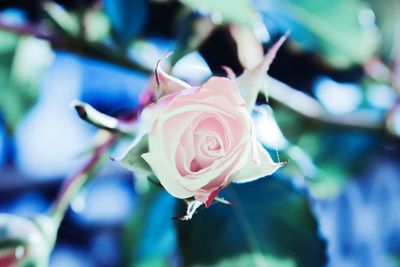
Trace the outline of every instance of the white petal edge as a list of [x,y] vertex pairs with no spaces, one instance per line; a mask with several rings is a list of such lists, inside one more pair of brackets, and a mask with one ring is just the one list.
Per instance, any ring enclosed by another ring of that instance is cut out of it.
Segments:
[[195,194],[195,192],[191,192],[181,185],[177,179],[178,173],[170,170],[172,169],[156,158],[150,153],[146,153],[142,154],[142,158],[150,165],[152,166],[152,169],[159,180],[161,184],[167,192],[176,198],[183,199],[193,197]]

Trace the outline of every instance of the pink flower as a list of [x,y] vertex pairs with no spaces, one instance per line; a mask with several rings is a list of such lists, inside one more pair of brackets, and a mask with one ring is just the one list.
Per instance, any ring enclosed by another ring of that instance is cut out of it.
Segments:
[[[156,78],[159,86],[158,90],[159,100],[145,108],[142,113],[142,119],[149,127],[149,131],[135,141],[133,145],[121,159],[121,163],[128,168],[135,171],[155,174],[164,188],[172,195],[177,198],[186,199],[193,197],[198,201],[209,206],[221,189],[225,187],[232,182],[238,183],[251,181],[271,174],[284,164],[274,163],[270,156],[255,137],[252,119],[249,112],[252,108],[261,83],[260,74],[265,78],[265,73],[277,49],[269,55],[255,68],[246,72],[236,80],[218,77],[212,77],[199,87],[191,87],[187,84],[168,75],[156,66]],[[239,88],[238,84],[247,86],[249,88]]]

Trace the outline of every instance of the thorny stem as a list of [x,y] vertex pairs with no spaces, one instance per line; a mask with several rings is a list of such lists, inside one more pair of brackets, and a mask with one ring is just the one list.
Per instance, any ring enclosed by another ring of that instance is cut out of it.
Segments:
[[96,146],[89,159],[79,171],[67,179],[67,182],[63,186],[59,193],[54,205],[50,213],[52,216],[54,218],[60,223],[64,216],[70,203],[90,177],[99,165],[106,151],[114,144],[117,139],[117,135],[112,133],[108,133],[104,132],[106,135],[102,143]]
[[[83,167],[67,180],[60,191],[54,205],[51,210],[50,214],[56,221],[59,225],[63,219],[69,205],[74,198],[93,174],[99,166],[107,150],[111,148],[122,134],[134,135],[132,128],[126,127],[117,119],[101,113],[89,105],[75,100],[72,105],[77,111],[79,116],[86,121],[100,128],[99,135],[102,138],[93,151],[90,158]],[[149,104],[148,102],[143,102],[131,113],[133,114],[140,110],[145,106]],[[132,117],[128,122],[133,122],[136,117]],[[146,101],[152,101],[150,99]]]
[[[79,192],[83,186],[93,174],[103,159],[107,150],[110,149],[122,134],[127,134],[132,135],[135,133],[130,129],[126,129],[122,127],[120,121],[116,118],[111,117],[101,113],[89,105],[75,100],[72,104],[77,111],[79,116],[86,121],[100,128],[99,134],[102,138],[93,151],[90,158],[82,168],[75,174],[69,178],[60,191],[53,207],[50,213],[57,221],[59,225],[62,220],[70,203]],[[133,113],[135,113],[149,103],[143,101]],[[134,118],[133,118],[128,121],[133,122]]]

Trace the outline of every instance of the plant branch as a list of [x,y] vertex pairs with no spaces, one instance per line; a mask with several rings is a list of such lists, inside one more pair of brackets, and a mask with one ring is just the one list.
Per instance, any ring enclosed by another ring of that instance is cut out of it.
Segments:
[[71,105],[77,112],[80,118],[85,121],[97,127],[98,128],[106,130],[113,133],[118,133],[131,136],[135,134],[135,130],[131,124],[122,123],[121,121],[116,118],[109,116],[98,111],[88,104],[76,100],[71,103]]
[[307,95],[274,78],[269,77],[269,98],[274,100],[305,118],[311,120],[330,125],[348,128],[352,128],[382,133],[396,138],[400,138],[399,135],[390,131],[386,127],[386,118],[383,116],[379,118],[375,118],[362,111],[355,112],[350,114],[340,115],[334,115],[328,112],[318,101]]
[[0,14],[0,29],[6,31],[22,35],[34,36],[40,39],[43,39],[51,42],[53,38],[53,37],[50,33],[45,31],[41,28],[35,25],[28,24],[18,25],[12,25],[4,20]]
[[50,213],[56,220],[60,223],[64,216],[70,203],[73,199],[78,193],[82,187],[100,164],[102,158],[104,158],[105,152],[114,144],[117,139],[117,135],[107,132],[102,132],[105,134],[104,139],[100,144],[98,144],[92,153],[91,157],[77,173],[71,176],[63,186],[60,192]]

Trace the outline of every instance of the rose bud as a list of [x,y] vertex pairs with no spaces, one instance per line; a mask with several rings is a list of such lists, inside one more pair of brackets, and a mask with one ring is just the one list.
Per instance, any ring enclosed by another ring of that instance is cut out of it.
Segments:
[[248,182],[272,174],[285,163],[275,163],[257,139],[250,113],[253,108],[257,94],[263,84],[268,69],[279,47],[284,40],[285,36],[276,44],[259,64],[236,79],[231,73],[231,79],[219,77],[212,77],[202,85],[194,87],[169,75],[160,69],[158,62],[155,72],[155,76],[158,86],[156,102],[149,105],[144,109],[141,115],[141,120],[149,130],[137,138],[125,154],[119,160],[123,166],[133,171],[146,174],[155,174],[164,188],[173,196],[180,199],[189,199],[194,198],[197,203],[189,205],[188,213],[186,219],[190,219],[200,202],[208,207],[218,195],[221,190],[232,182],[237,183]]

